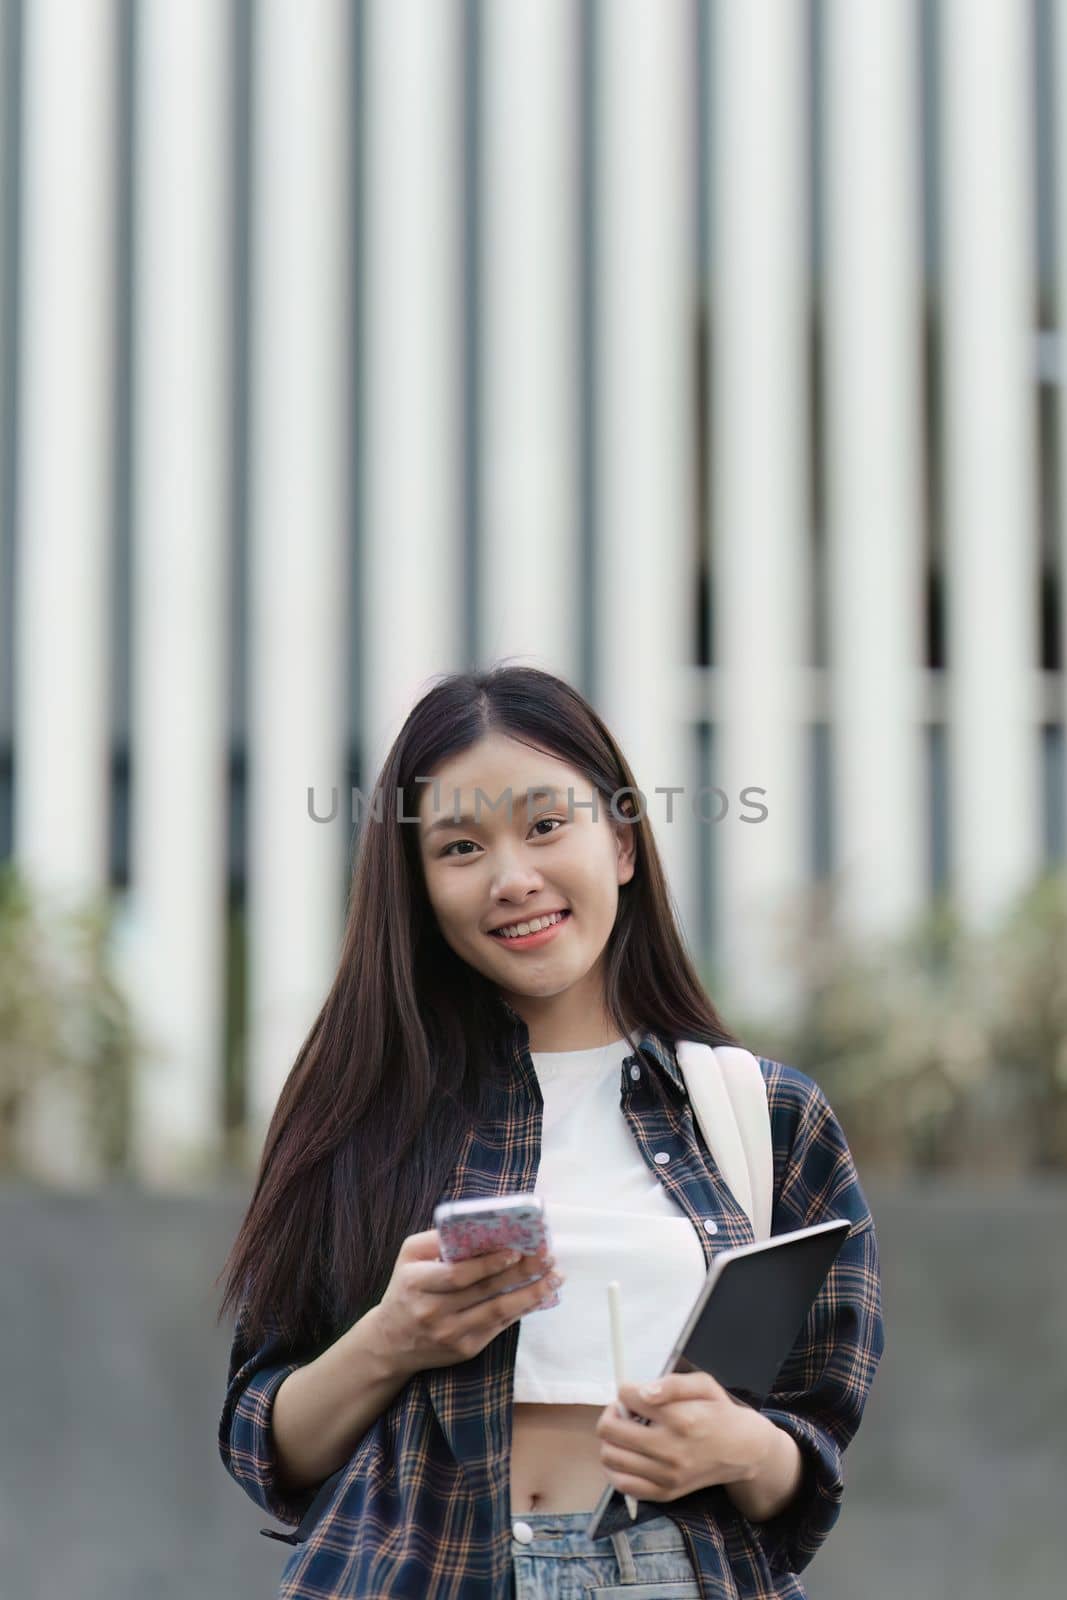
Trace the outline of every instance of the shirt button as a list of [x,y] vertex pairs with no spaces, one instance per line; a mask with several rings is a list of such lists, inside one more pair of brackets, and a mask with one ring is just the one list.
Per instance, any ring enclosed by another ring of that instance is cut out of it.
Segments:
[[709,1218],[705,1218],[703,1224],[706,1231],[710,1234],[714,1234],[718,1232],[716,1220]]
[[633,1065],[630,1069],[630,1075],[631,1079],[636,1080],[640,1078],[640,1067],[637,1065]]
[[533,1529],[526,1521],[518,1520],[513,1523],[513,1537],[521,1543],[526,1544],[530,1543],[534,1537]]
[[655,1163],[662,1166],[668,1163],[670,1159],[670,1157],[668,1153],[664,1151],[656,1152],[653,1158]]

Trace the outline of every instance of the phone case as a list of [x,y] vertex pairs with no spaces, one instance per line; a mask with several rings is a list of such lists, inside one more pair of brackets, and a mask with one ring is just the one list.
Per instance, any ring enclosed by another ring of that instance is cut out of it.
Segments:
[[[506,1249],[519,1249],[524,1254],[535,1254],[543,1242],[551,1250],[551,1240],[540,1197],[523,1196],[519,1197],[490,1197],[482,1199],[441,1203],[434,1210],[434,1226],[439,1231],[441,1258],[447,1260],[462,1260]],[[531,1310],[548,1310],[560,1303],[559,1290],[553,1290],[549,1299]],[[532,1275],[513,1288],[535,1281]],[[487,1298],[494,1298],[507,1291],[500,1290]]]

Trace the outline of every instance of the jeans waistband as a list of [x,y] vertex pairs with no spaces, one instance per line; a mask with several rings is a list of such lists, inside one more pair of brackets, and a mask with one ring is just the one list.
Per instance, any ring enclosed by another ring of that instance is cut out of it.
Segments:
[[[511,1526],[525,1523],[534,1537],[521,1541],[512,1534],[512,1550],[514,1554],[533,1553],[539,1557],[556,1555],[566,1557],[603,1555],[612,1551],[612,1535],[605,1535],[593,1541],[584,1532],[593,1514],[591,1510],[563,1513],[531,1512],[511,1516]],[[687,1549],[681,1528],[665,1513],[620,1530],[633,1552],[664,1552]]]

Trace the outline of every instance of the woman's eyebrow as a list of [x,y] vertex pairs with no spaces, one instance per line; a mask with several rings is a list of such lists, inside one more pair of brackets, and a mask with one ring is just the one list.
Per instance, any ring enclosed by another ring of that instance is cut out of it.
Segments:
[[[464,828],[480,828],[482,824],[481,819],[468,814],[463,814],[458,817],[451,814],[438,819],[426,828],[425,834],[427,838],[433,834],[447,829]],[[558,790],[547,786],[531,786],[527,806],[530,812],[555,804],[555,796]],[[489,810],[491,815],[495,813],[496,807],[490,805]],[[513,800],[512,810],[514,815],[515,805]],[[536,805],[530,802],[536,800]]]
[[427,836],[439,831],[461,827],[474,828],[480,827],[481,823],[472,816],[462,814],[460,817],[450,816],[439,819],[427,827],[426,832]]

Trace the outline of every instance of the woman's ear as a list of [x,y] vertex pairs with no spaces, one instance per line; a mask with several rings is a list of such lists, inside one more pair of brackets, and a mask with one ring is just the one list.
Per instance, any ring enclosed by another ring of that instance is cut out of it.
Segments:
[[616,844],[617,848],[618,882],[620,886],[630,881],[634,875],[636,864],[636,837],[637,825],[636,821],[626,821],[616,824]]

